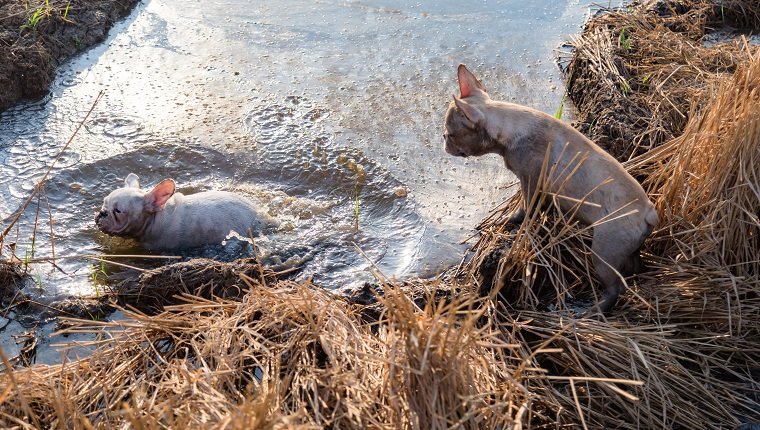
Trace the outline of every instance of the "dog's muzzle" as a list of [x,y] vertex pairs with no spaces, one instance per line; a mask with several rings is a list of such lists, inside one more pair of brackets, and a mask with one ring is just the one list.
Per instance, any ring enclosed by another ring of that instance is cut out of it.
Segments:
[[100,220],[108,215],[108,212],[104,210],[102,210],[96,215],[95,220],[96,224],[99,224]]
[[449,154],[455,156],[462,157],[466,157],[469,155],[459,148],[455,148],[455,145],[448,134],[445,133],[443,136],[444,142],[444,150]]

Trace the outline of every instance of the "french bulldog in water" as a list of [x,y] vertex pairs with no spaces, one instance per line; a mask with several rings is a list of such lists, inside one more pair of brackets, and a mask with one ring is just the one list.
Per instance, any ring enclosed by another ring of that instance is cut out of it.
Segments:
[[260,233],[266,228],[274,225],[275,221],[267,215],[261,212],[253,203],[234,193],[219,191],[210,191],[187,195],[175,192],[176,185],[173,179],[165,179],[149,191],[141,190],[137,174],[130,173],[125,180],[124,186],[110,193],[105,199],[102,207],[95,220],[98,227],[107,234],[135,239],[147,250],[169,250],[194,248],[209,245],[220,244],[233,230],[243,236]]
[[506,165],[519,179],[523,198],[522,207],[512,217],[512,222],[520,223],[539,183],[546,156],[548,163],[547,171],[553,171],[556,177],[546,178],[548,193],[555,195],[561,209],[593,227],[593,261],[597,275],[605,290],[597,307],[603,312],[609,313],[626,286],[621,276],[629,276],[640,269],[639,247],[658,223],[657,212],[640,185],[619,162],[571,126],[549,115],[531,108],[491,99],[482,83],[463,65],[459,65],[458,74],[460,97],[455,96],[446,113],[444,139],[446,152],[455,156],[477,156],[492,153],[502,156]]

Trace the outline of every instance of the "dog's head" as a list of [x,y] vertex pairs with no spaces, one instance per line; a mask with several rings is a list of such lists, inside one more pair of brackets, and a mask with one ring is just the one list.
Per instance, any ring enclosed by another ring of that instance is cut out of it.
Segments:
[[458,68],[458,77],[460,93],[460,97],[454,96],[454,100],[450,103],[445,116],[444,147],[447,153],[456,156],[479,156],[493,151],[493,145],[486,131],[486,117],[483,111],[486,103],[490,98],[481,82],[461,63]]
[[125,185],[109,194],[104,200],[103,206],[95,219],[97,226],[104,232],[110,235],[139,238],[144,231],[148,221],[157,212],[162,210],[175,191],[176,185],[172,179],[165,179],[148,192],[140,189],[138,176],[131,172],[125,180]]

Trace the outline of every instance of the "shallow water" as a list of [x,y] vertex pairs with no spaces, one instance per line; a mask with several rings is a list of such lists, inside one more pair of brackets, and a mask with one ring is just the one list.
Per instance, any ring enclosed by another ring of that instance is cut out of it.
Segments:
[[[147,1],[113,30],[108,41],[62,67],[48,98],[0,114],[0,219],[15,212],[102,89],[106,94],[51,174],[42,205],[34,247],[34,203],[11,234],[19,257],[51,255],[49,217],[52,221],[56,256],[90,253],[145,253],[134,244],[102,235],[93,223],[103,198],[131,172],[138,174],[144,187],[173,176],[184,193],[213,189],[233,189],[247,194],[285,224],[285,228],[256,242],[269,263],[281,267],[302,266],[301,277],[312,276],[319,285],[333,289],[350,288],[373,278],[368,269],[374,263],[385,276],[430,276],[458,262],[467,246],[461,244],[485,215],[513,193],[513,178],[494,155],[473,160],[450,157],[442,150],[442,117],[456,87],[455,65],[465,63],[479,75],[493,97],[515,101],[552,113],[558,108],[564,90],[555,61],[558,46],[579,29],[589,7],[577,1],[492,1],[469,4],[451,1],[284,1],[255,4],[240,0],[192,2]],[[98,265],[79,258],[32,266],[43,299],[67,294],[90,294],[103,279]],[[147,268],[148,262],[130,259],[129,263]]]

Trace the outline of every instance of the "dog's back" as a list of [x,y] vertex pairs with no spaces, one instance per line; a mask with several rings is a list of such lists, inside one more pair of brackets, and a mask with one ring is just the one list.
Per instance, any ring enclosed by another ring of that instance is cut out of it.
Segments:
[[150,249],[169,249],[192,248],[209,244],[220,244],[232,230],[243,236],[258,235],[268,227],[275,224],[274,220],[248,200],[236,194],[222,191],[209,191],[188,195],[177,193],[168,201],[163,211],[156,213],[155,228],[146,235],[143,245]]
[[549,168],[554,167],[553,176],[548,178],[549,191],[557,194],[560,207],[565,211],[578,209],[576,217],[590,225],[626,214],[621,220],[621,228],[638,231],[646,237],[658,221],[656,210],[641,186],[625,169],[617,160],[571,126],[551,116],[539,112],[546,123],[548,138],[543,141],[544,151],[550,151]]

